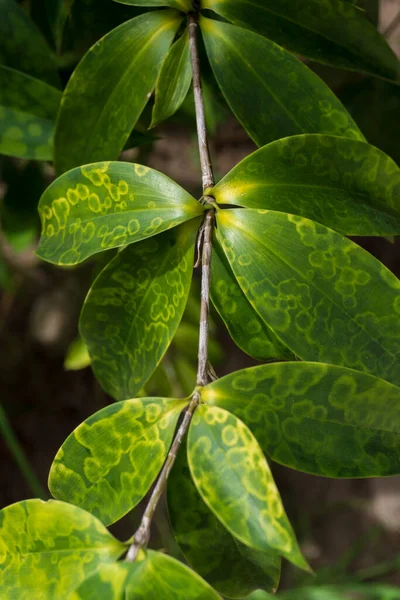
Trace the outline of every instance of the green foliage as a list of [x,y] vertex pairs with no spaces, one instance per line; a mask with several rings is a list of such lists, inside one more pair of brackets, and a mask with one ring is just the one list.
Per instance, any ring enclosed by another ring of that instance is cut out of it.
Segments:
[[22,72],[28,75],[58,87],[60,83],[55,61],[44,39],[34,24],[27,16],[23,9],[17,4],[16,0],[0,0],[0,64]]
[[62,46],[64,31],[66,23],[71,11],[74,0],[45,0],[48,21],[57,52],[60,53]]
[[97,278],[90,291],[84,305],[80,322],[80,332],[88,347],[95,373],[106,391],[118,400],[134,397],[147,381],[161,360],[169,346],[181,320],[188,297],[192,278],[193,250],[199,220],[193,220],[185,225],[149,239],[137,245],[129,246],[115,257]]
[[[330,586],[302,587],[277,595],[282,600],[353,600],[355,597],[358,600],[398,600],[399,594],[399,588],[381,584],[349,584],[340,586]],[[272,600],[273,596],[261,592],[257,592],[247,599],[250,600]]]
[[114,0],[123,4],[137,6],[150,7],[154,7],[169,6],[176,9],[181,10],[184,12],[189,12],[192,8],[191,4],[191,0]]
[[70,600],[97,600],[106,596],[108,600],[147,600],[151,598],[157,598],[157,600],[221,600],[219,595],[203,580],[195,573],[178,561],[161,553],[149,550],[138,557],[137,561],[133,564],[116,563],[112,565],[105,564],[100,566],[95,575],[83,583]]
[[202,214],[203,209],[191,196],[170,179],[158,172],[143,166],[120,162],[106,162],[87,165],[69,171],[50,185],[40,200],[39,208],[42,224],[42,236],[37,252],[40,257],[52,263],[63,265],[74,265],[99,252],[118,247],[147,238]]
[[156,398],[143,398],[116,403],[101,410],[80,425],[66,440],[56,455],[49,476],[49,488],[54,497],[67,501],[87,510],[106,524],[110,524],[118,520],[135,506],[145,495],[153,482],[165,459],[179,415],[185,405],[185,401]]
[[238,371],[206,386],[201,395],[207,405],[216,406],[233,413],[250,427],[265,453],[275,461],[301,471],[329,477],[376,477],[396,474],[400,472],[398,449],[400,441],[400,389],[383,380],[351,369],[319,363],[293,362],[282,362]]
[[202,6],[215,11],[233,23],[253,30],[271,39],[291,51],[316,61],[343,68],[364,72],[381,77],[400,81],[400,66],[396,57],[385,40],[367,20],[360,10],[340,0],[303,0],[297,3],[290,0],[215,0],[203,0]]
[[241,288],[257,312],[295,354],[302,359],[346,366],[382,377],[396,384],[400,384],[400,374],[398,369],[400,330],[400,281],[380,262],[359,246],[330,229],[304,218],[275,211],[249,209],[219,210],[217,217],[218,228],[217,238],[222,247]]
[[228,204],[251,208],[277,210],[309,218],[347,235],[387,235],[400,233],[400,170],[390,157],[367,143],[332,136],[314,135],[302,135],[279,140],[260,149],[243,160],[211,191],[218,204]]
[[222,248],[221,248],[215,238],[212,257],[212,275],[211,298],[214,305],[224,322],[233,340],[245,352],[256,359],[267,361],[273,359],[286,359],[295,358],[292,353],[280,340],[254,309],[239,285]]
[[49,600],[67,598],[81,582],[95,572],[100,564],[112,563],[126,550],[126,544],[117,541],[98,520],[85,511],[66,503],[55,501],[27,500],[9,506],[0,511],[0,584],[4,600],[10,600],[26,598]]
[[[196,411],[189,430],[188,443],[188,460],[191,474],[198,490],[204,501],[228,530],[243,543],[254,549],[268,553],[273,549],[299,567],[310,570],[298,547],[295,536],[285,513],[282,502],[266,460],[255,438],[245,424],[228,412],[217,407],[202,405]],[[243,504],[247,508],[243,512]]]
[[179,452],[168,485],[168,506],[170,518],[175,537],[189,564],[219,592],[228,598],[242,598],[258,588],[273,592],[277,589],[280,576],[280,560],[277,553],[271,548],[267,551],[254,550],[243,544],[231,535],[203,501],[192,480],[185,452]]
[[90,365],[91,361],[89,353],[86,345],[81,337],[77,337],[70,345],[67,352],[64,363],[64,368],[67,370],[79,370],[86,367]]
[[52,160],[52,142],[56,117],[61,98],[61,92],[57,89],[40,80],[31,77],[19,71],[0,65],[0,153],[10,156],[43,160]]
[[190,60],[188,30],[174,43],[164,61],[156,86],[156,99],[153,111],[151,127],[153,127],[162,121],[167,119],[179,109],[186,97],[192,80],[192,76]]
[[[56,265],[73,266],[99,253],[119,248],[91,285],[80,319],[81,340],[68,351],[67,369],[90,363],[101,386],[117,401],[82,422],[61,446],[50,469],[49,488],[61,502],[23,501],[0,512],[0,583],[5,600],[69,598],[73,600],[97,599],[217,600],[219,596],[265,598],[278,586],[281,556],[309,572],[265,457],[295,469],[328,477],[365,477],[399,474],[400,338],[400,282],[384,265],[344,235],[392,235],[400,233],[400,171],[393,161],[398,148],[387,148],[392,158],[366,143],[356,118],[358,106],[378,90],[390,103],[397,93],[385,83],[361,82],[346,103],[355,119],[321,79],[290,53],[399,82],[400,65],[386,43],[353,2],[338,0],[203,0],[200,7],[188,0],[122,0],[129,8],[103,0],[44,0],[35,18],[57,53],[57,60],[25,10],[13,0],[0,0],[0,152],[11,156],[54,161],[58,177],[43,194],[38,208],[43,226],[37,256]],[[210,181],[204,114],[216,131],[218,88],[250,137],[262,148],[243,160],[217,184],[203,190],[205,199],[197,200],[164,175],[143,165],[117,161],[122,150],[155,140],[146,132],[152,107],[145,108],[155,90],[151,127],[156,125],[193,100],[187,89],[193,81],[203,179]],[[220,347],[208,343],[208,300],[209,294],[236,345],[258,360],[279,362],[239,371],[215,381],[211,362],[219,359]],[[177,456],[168,485],[168,504],[175,536],[193,570],[162,553],[146,550],[150,525]],[[102,525],[114,523],[142,501],[157,479],[136,534],[126,543],[117,542]],[[188,302],[194,264],[202,261],[201,304]],[[282,598],[335,598],[335,589],[291,591]],[[25,176],[20,186],[10,185],[8,202],[23,195]],[[198,24],[205,44],[198,68]],[[66,85],[61,97],[57,64]],[[202,67],[207,54],[214,77]],[[91,41],[95,42],[69,74]],[[175,387],[187,398],[176,400]],[[198,355],[197,377],[192,361]],[[116,562],[127,549],[126,561]]]
[[154,12],[140,16],[120,25],[95,44],[86,54],[75,70],[64,92],[56,128],[54,157],[56,169],[59,174],[77,166],[101,160],[116,160],[121,152],[130,133],[147,103],[155,85],[162,63],[181,21],[180,14],[172,10]]
[[230,107],[249,135],[259,146],[283,137],[305,133],[323,133],[363,140],[362,134],[344,107],[329,88],[307,67],[287,51],[261,36],[232,25],[201,17],[200,23],[207,53],[217,81]]

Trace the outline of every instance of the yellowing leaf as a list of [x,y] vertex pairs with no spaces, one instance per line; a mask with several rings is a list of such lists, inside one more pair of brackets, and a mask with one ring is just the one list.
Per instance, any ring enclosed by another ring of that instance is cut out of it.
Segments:
[[376,148],[364,142],[337,137],[313,134],[290,137],[276,141],[258,150],[243,160],[221,180],[211,192],[218,203],[254,208],[276,210],[306,217],[332,228],[346,235],[387,235],[400,233],[400,170],[391,158]]
[[188,297],[193,273],[194,249],[199,220],[195,219],[180,227],[135,245],[130,246],[117,255],[101,273],[95,281],[86,299],[80,321],[80,332],[88,348],[94,371],[100,383],[111,396],[120,400],[135,396],[145,384],[159,363],[171,343],[182,317]]
[[398,451],[400,440],[400,388],[368,374],[343,367],[319,363],[295,362],[281,362],[237,371],[210,384],[202,390],[202,399],[208,404],[218,406],[233,413],[248,425],[268,457],[291,468],[321,476],[336,477],[375,477],[400,474],[400,459]]
[[179,415],[185,405],[185,401],[159,398],[141,398],[113,404],[97,412],[75,429],[60,448],[51,467],[49,478],[49,488],[54,497],[71,503],[83,508],[98,518],[107,525],[115,522],[137,505],[147,492],[159,473],[167,454]]
[[400,355],[400,282],[385,266],[363,249],[334,231],[305,218],[273,211],[249,209],[219,210],[217,217],[219,238],[236,278],[251,304],[282,341],[301,359],[335,364],[370,373],[396,384],[400,383],[399,359]]
[[61,176],[47,188],[40,201],[39,208],[42,224],[42,233],[37,253],[43,260],[62,265],[74,265],[84,260],[95,253],[129,244],[155,235],[202,214],[203,210],[202,205],[175,183],[163,174],[143,166],[120,162],[90,164],[73,170]]
[[70,600],[96,600],[103,598],[110,600],[173,600],[221,600],[220,596],[203,580],[193,571],[178,561],[162,553],[148,550],[136,559],[135,563],[126,563],[120,562],[113,565],[101,565],[94,576],[90,578],[82,584]]
[[278,553],[271,549],[267,552],[258,551],[244,545],[232,536],[203,501],[192,480],[185,451],[182,449],[178,454],[168,481],[168,511],[175,538],[189,564],[220,593],[229,598],[242,598],[257,589],[275,592],[278,586],[280,575],[280,558]]
[[310,570],[300,551],[293,531],[284,510],[280,496],[265,458],[255,438],[245,424],[228,412],[214,406],[200,405],[196,411],[189,430],[188,443],[188,460],[191,473],[197,488],[204,501],[226,528],[244,544],[254,549],[267,552],[274,550],[302,569]]
[[33,599],[50,600],[69,598],[74,589],[85,579],[94,573],[100,564],[113,563],[126,549],[126,545],[117,541],[97,519],[87,512],[69,504],[52,500],[47,502],[34,499],[15,503],[0,511],[0,584],[2,600],[13,600],[28,597]]

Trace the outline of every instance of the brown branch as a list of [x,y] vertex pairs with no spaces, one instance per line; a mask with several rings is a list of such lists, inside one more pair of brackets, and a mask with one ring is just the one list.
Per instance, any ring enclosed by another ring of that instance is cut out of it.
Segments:
[[[136,559],[139,549],[147,545],[150,537],[151,524],[158,504],[165,490],[168,479],[183,439],[188,429],[194,413],[200,402],[200,392],[196,389],[176,434],[164,464],[145,510],[139,527],[134,535],[134,540],[127,553],[126,560],[132,562]],[[199,333],[198,366],[196,386],[201,387],[208,383],[208,368],[209,314],[211,271],[212,236],[214,223],[214,207],[206,211],[200,234],[202,243],[201,258],[201,300]],[[190,54],[192,67],[197,129],[199,145],[203,192],[214,186],[214,180],[211,162],[205,119],[204,102],[200,72],[200,64],[197,40],[197,14],[193,13],[188,16]],[[214,201],[212,197],[205,195],[202,199],[209,204]]]
[[209,148],[206,125],[203,93],[201,79],[200,61],[199,57],[197,37],[198,17],[197,13],[191,13],[188,17],[189,45],[190,51],[193,79],[193,86],[197,128],[198,142],[199,146],[203,191],[214,186],[214,179]]

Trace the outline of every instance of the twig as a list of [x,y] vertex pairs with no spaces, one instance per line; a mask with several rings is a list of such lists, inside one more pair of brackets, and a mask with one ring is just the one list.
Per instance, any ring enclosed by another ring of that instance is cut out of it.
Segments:
[[149,540],[151,523],[158,503],[165,489],[168,478],[176,458],[176,456],[184,436],[189,426],[192,417],[200,399],[200,394],[195,392],[175,437],[163,467],[145,510],[139,527],[134,535],[134,541],[130,547],[125,560],[132,562],[135,560],[139,550],[142,546],[146,546]]
[[[200,402],[200,393],[198,389],[208,383],[208,365],[209,313],[211,270],[212,235],[214,223],[214,209],[210,208],[206,213],[200,232],[201,260],[201,297],[198,358],[198,367],[195,391],[176,434],[164,464],[145,510],[139,527],[133,537],[133,541],[126,556],[126,561],[133,562],[136,558],[141,547],[145,547],[149,542],[151,524],[158,504],[165,490],[168,479],[183,439],[188,429],[194,413]],[[205,119],[204,104],[200,73],[200,65],[197,42],[198,13],[191,13],[188,17],[190,55],[192,67],[197,129],[199,144],[203,191],[204,192],[203,201],[208,204],[212,203],[214,199],[207,195],[207,190],[214,186],[214,180],[209,149]]]
[[200,61],[199,56],[197,39],[198,17],[197,13],[190,13],[188,18],[189,44],[192,68],[193,80],[193,87],[196,117],[197,130],[201,167],[203,191],[214,186],[214,179],[209,148],[206,125],[203,93],[201,79]]

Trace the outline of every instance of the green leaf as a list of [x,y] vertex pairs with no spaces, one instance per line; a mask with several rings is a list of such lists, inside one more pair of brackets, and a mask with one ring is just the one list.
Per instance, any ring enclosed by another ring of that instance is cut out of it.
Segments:
[[268,327],[251,305],[237,282],[235,277],[216,236],[214,234],[211,268],[212,272],[211,287],[211,296],[212,302],[225,324],[233,340],[239,348],[257,360],[264,361],[281,358],[286,359],[294,358],[294,356],[277,337],[273,331]]
[[163,600],[221,600],[220,596],[203,580],[193,571],[178,561],[162,553],[149,550],[140,554],[134,563],[125,563],[121,562],[110,565],[104,564],[99,567],[96,574],[82,584],[70,600],[98,600],[102,598],[109,600],[148,600],[152,599]]
[[88,347],[96,377],[107,392],[118,400],[134,397],[149,378],[170,345],[183,314],[189,293],[193,270],[194,248],[199,223],[197,219],[177,229],[164,233],[139,244],[127,248],[116,256],[96,279],[86,299],[80,321],[80,332]]
[[398,364],[400,356],[400,282],[385,266],[363,249],[334,231],[305,218],[268,210],[236,209],[218,211],[218,238],[224,249],[235,276],[252,305],[283,342],[301,359],[341,365],[370,373],[396,384],[400,383]]
[[79,335],[69,346],[67,352],[64,363],[64,368],[67,370],[80,370],[90,365],[91,361],[86,344]]
[[52,139],[54,131],[54,125],[61,98],[61,92],[55,88],[41,81],[16,70],[0,65],[0,153],[16,157],[43,160],[52,160]]
[[15,503],[0,511],[0,583],[3,600],[10,600],[28,598],[46,600],[69,598],[74,589],[86,578],[96,571],[97,567],[101,564],[114,562],[126,549],[126,545],[117,541],[98,520],[88,513],[72,505],[51,500],[46,502],[36,499]]
[[322,133],[363,140],[363,136],[346,110],[330,89],[307,67],[287,51],[261,36],[236,26],[201,17],[200,24],[207,52],[215,77],[231,109],[256,144],[260,146],[279,138],[304,133]]
[[319,62],[347,69],[355,70],[390,79],[400,81],[400,66],[396,57],[384,38],[365,17],[362,11],[340,0],[304,0],[297,2],[290,0],[215,0],[203,0],[201,7],[211,9],[238,25],[249,28],[267,37],[295,53]]
[[37,252],[38,256],[46,261],[61,265],[74,265],[96,253],[133,243],[154,235],[199,215],[204,211],[202,205],[169,178],[159,172],[144,166],[121,162],[107,162],[93,164],[74,169],[60,177],[47,188],[40,201],[39,208],[42,224],[42,234]]
[[54,497],[71,503],[85,509],[108,525],[118,520],[138,504],[145,495],[156,478],[166,458],[179,415],[187,401],[158,398],[141,398],[115,403],[97,412],[75,429],[60,448],[51,467],[49,478],[49,488]]
[[223,178],[210,192],[219,204],[239,205],[243,207],[275,210],[303,216],[326,225],[346,235],[387,235],[400,233],[400,170],[392,159],[376,148],[363,142],[333,136],[315,135],[302,135],[279,140],[264,147],[247,157]]
[[280,496],[265,458],[254,436],[244,423],[228,412],[215,406],[200,405],[197,409],[190,426],[188,437],[188,460],[191,473],[195,484],[204,501],[230,533],[243,543],[251,548],[268,553],[273,549],[297,566],[305,570],[310,570],[299,549],[294,533],[284,510]]
[[172,116],[179,109],[186,97],[192,80],[192,74],[190,58],[188,30],[187,28],[183,35],[172,46],[164,61],[156,86],[156,98],[153,110],[151,128]]
[[202,399],[208,404],[217,406],[233,413],[249,426],[265,453],[275,461],[297,470],[328,477],[376,477],[400,474],[400,459],[398,451],[400,440],[400,388],[367,374],[346,368],[319,363],[294,362],[270,364],[238,371],[206,386],[202,392]]
[[110,32],[90,49],[79,64],[68,83],[63,96],[55,133],[55,163],[58,174],[80,165],[101,160],[116,160],[146,104],[154,88],[162,63],[181,21],[181,15],[175,11],[167,10],[145,14],[124,23]]
[[154,7],[169,6],[176,9],[180,10],[184,12],[189,12],[193,9],[192,7],[191,0],[114,0],[117,2],[128,5],[148,7]]
[[41,34],[34,24],[28,17],[16,0],[0,0],[0,38],[1,42],[0,51],[0,64],[23,72],[35,78],[45,81],[50,84],[59,87],[60,83],[55,61],[50,50]]
[[168,482],[167,496],[169,515],[175,537],[186,559],[196,572],[203,577],[221,594],[230,598],[241,598],[259,588],[274,592],[278,586],[280,575],[280,560],[276,551],[262,552],[249,548],[234,538],[211,512],[200,496],[191,478],[185,451],[179,451]]
[[68,17],[70,18],[72,6],[75,0],[45,0],[45,6],[46,8],[48,21],[52,34],[57,52],[60,53],[62,45],[64,30]]

